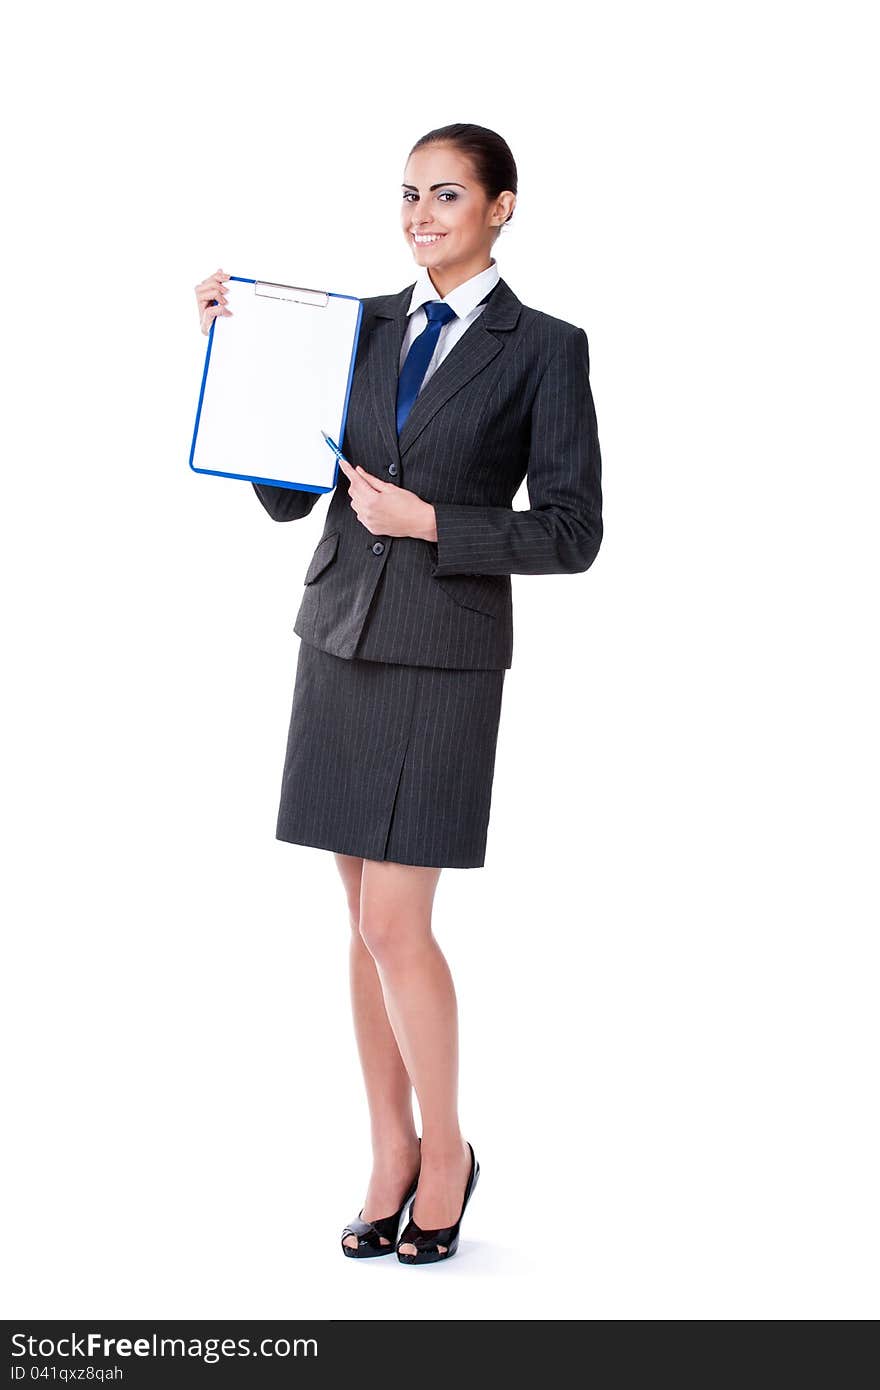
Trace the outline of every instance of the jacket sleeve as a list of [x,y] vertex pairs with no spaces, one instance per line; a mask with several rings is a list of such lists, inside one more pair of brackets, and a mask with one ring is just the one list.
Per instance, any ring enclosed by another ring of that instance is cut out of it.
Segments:
[[432,550],[434,576],[575,573],[587,570],[597,555],[603,535],[600,450],[595,409],[589,379],[589,348],[586,332],[579,328],[565,337],[543,371],[532,408],[530,450],[527,472],[527,487],[531,508],[523,511],[505,507],[434,503],[438,539]]
[[280,522],[284,522],[302,518],[308,515],[323,494],[319,492],[252,483],[254,489],[263,506],[273,520]]

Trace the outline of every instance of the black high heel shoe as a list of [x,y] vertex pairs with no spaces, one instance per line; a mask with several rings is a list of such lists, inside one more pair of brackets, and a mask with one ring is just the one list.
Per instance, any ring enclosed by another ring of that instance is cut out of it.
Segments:
[[[408,1264],[423,1264],[435,1262],[449,1258],[455,1254],[458,1248],[461,1222],[466,1208],[478,1181],[480,1170],[473,1148],[468,1141],[471,1157],[471,1166],[460,1215],[452,1227],[429,1230],[425,1230],[419,1227],[410,1212],[410,1218],[397,1243],[397,1257],[400,1262]],[[415,1245],[417,1254],[403,1253],[399,1247],[408,1244]],[[414,1208],[415,1193],[412,1199]],[[442,1252],[440,1246],[446,1247]]]
[[[398,1211],[390,1216],[372,1221],[362,1220],[362,1210],[354,1220],[344,1228],[342,1235],[342,1250],[346,1256],[354,1258],[367,1258],[394,1253],[401,1218],[407,1205],[414,1197],[417,1188],[418,1172],[409,1187]],[[347,1236],[355,1236],[358,1241],[357,1247],[346,1246],[344,1242]],[[383,1244],[382,1238],[389,1243]]]

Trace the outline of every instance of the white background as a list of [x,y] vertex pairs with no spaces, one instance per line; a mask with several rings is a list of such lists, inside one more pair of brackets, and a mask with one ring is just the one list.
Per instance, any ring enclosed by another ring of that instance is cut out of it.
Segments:
[[[877,1316],[877,375],[876,60],[866,4],[611,4],[484,9],[448,3],[322,9],[317,23],[283,5],[45,6],[11,20],[4,62],[5,177],[3,490],[6,1056],[6,1317],[716,1319]],[[275,841],[274,826],[298,643],[291,627],[327,502],[301,523],[274,525],[246,483],[194,475],[187,464],[204,353],[193,286],[216,269],[367,295],[401,290],[417,273],[399,226],[400,185],[409,148],[431,127],[469,119],[502,132],[519,163],[519,205],[496,249],[500,272],[523,301],[587,329],[603,456],[606,538],[588,574],[514,579],[515,657],[506,682],[486,868],[441,874],[434,925],[457,979],[462,1031],[461,1119],[483,1169],[455,1260],[430,1269],[342,1259],[338,1231],[362,1204],[369,1167],[367,1118],[348,1007],[346,905],[331,854]]]

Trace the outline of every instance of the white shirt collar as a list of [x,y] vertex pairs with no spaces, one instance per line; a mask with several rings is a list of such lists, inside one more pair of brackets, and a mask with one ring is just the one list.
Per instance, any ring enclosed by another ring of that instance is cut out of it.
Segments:
[[[499,280],[500,276],[497,263],[493,257],[490,266],[459,285],[448,294],[442,302],[449,304],[460,320],[467,317]],[[410,315],[427,301],[440,301],[441,297],[436,290],[429,276],[427,267],[422,267],[417,281],[414,286],[407,314]]]

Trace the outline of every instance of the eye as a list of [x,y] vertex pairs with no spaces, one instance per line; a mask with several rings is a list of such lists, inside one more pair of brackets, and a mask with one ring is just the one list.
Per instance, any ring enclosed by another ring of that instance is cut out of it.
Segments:
[[[444,190],[438,194],[438,199],[444,199],[453,201],[457,200],[458,195],[452,190]],[[410,202],[418,197],[418,194],[412,191],[405,191],[402,196],[404,201]]]

